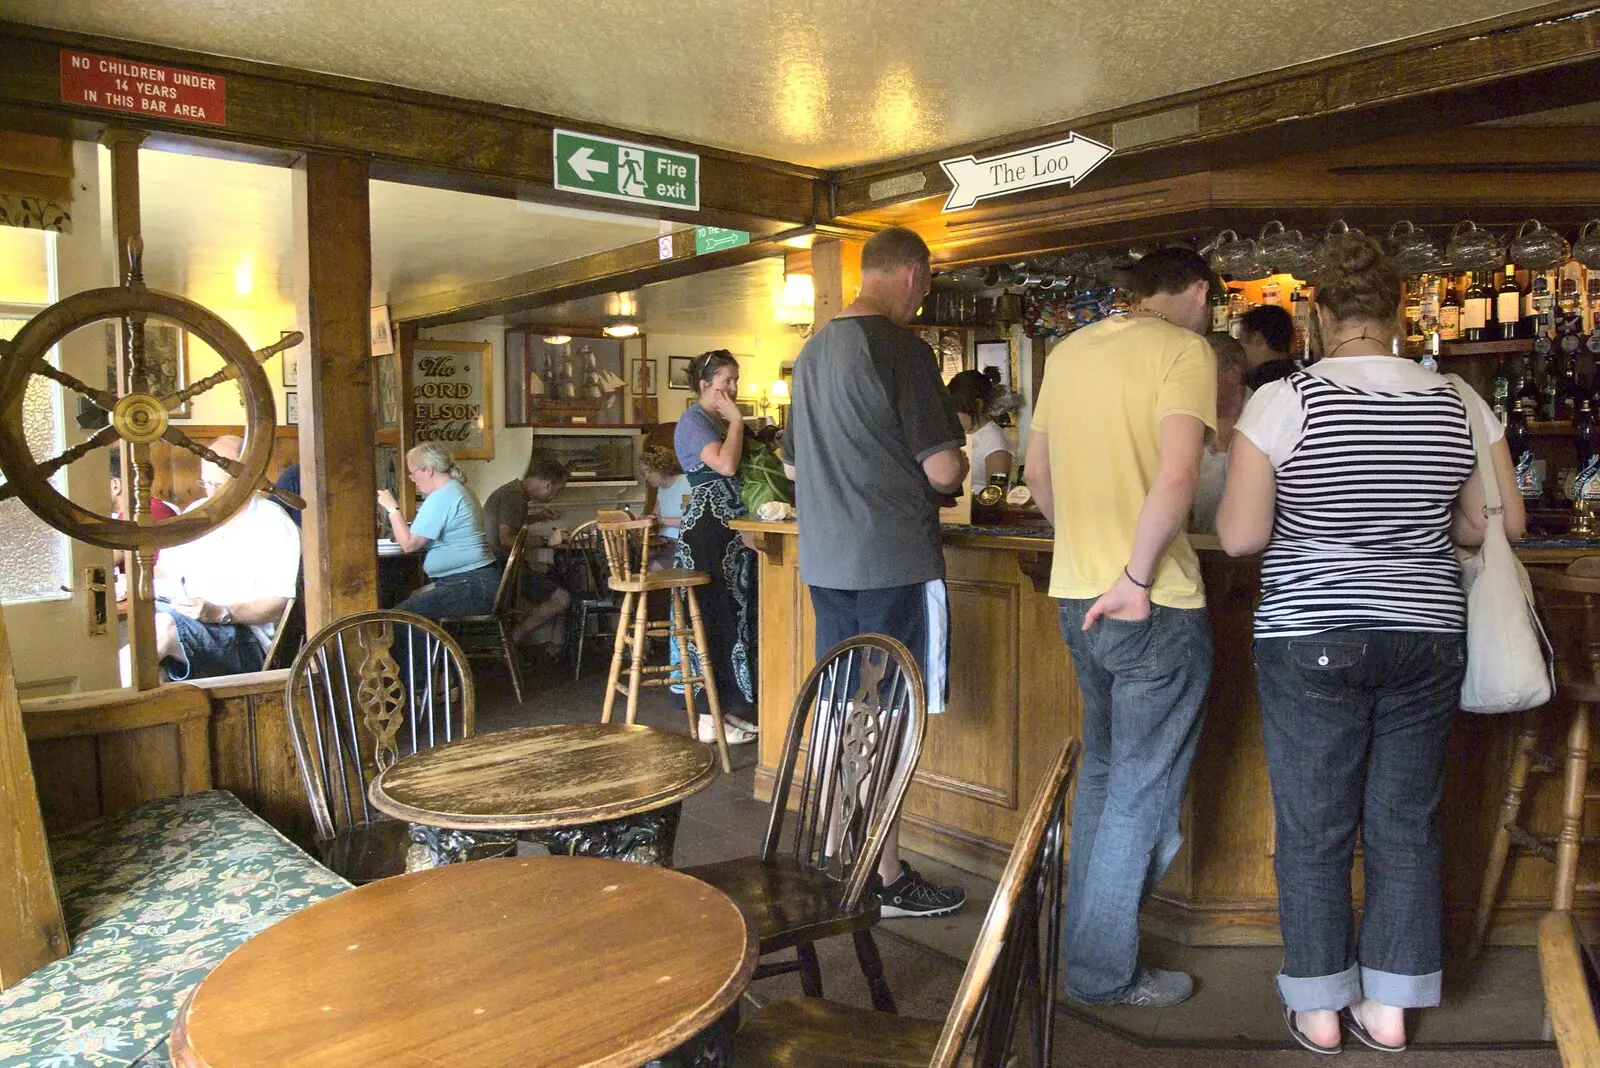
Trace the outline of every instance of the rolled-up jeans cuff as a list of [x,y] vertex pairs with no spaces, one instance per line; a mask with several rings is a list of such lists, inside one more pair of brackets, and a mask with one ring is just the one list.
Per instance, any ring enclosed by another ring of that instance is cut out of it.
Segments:
[[1276,977],[1280,995],[1288,1009],[1298,1012],[1341,1009],[1360,1001],[1362,997],[1361,970],[1357,964],[1341,972],[1317,977],[1292,977],[1279,973]]
[[1441,1003],[1442,983],[1442,970],[1422,975],[1405,975],[1387,972],[1360,966],[1361,990],[1365,996],[1386,1005],[1402,1008],[1421,1008],[1437,1006]]

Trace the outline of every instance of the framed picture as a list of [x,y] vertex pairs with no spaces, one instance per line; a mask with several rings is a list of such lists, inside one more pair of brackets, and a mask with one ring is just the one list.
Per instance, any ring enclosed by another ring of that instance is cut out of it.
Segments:
[[414,443],[437,442],[449,450],[454,458],[488,460],[494,457],[492,421],[488,414],[492,398],[491,344],[417,339],[413,349],[411,369],[411,438]]
[[284,398],[285,425],[298,425],[299,421],[298,400],[298,391],[285,391]]
[[373,405],[376,430],[397,429],[399,420],[399,371],[396,354],[376,358],[373,363],[374,398]]
[[[296,347],[282,351],[279,355],[279,361],[281,384],[286,389],[298,389],[298,362],[300,347]],[[280,338],[288,335],[292,331],[280,331]]]
[[1009,390],[1012,386],[1010,362],[1010,346],[1006,340],[977,342],[975,348],[977,369],[992,379],[998,378],[997,384]]
[[650,358],[642,356],[630,360],[630,384],[632,392],[637,396],[644,397],[656,395],[655,371],[653,362]]
[[[187,385],[187,335],[178,325],[169,322],[150,320],[145,325],[145,353],[149,393],[160,396],[181,390]],[[105,329],[108,376],[111,388],[116,390],[115,375],[119,326],[107,322]],[[172,413],[173,418],[186,419],[190,417],[192,402],[186,402]]]
[[674,356],[668,358],[669,367],[668,382],[669,389],[688,390],[694,389],[690,377],[691,357],[682,357]]
[[383,305],[370,308],[370,346],[372,356],[387,356],[394,353],[395,348],[388,307]]
[[633,425],[635,418],[636,398],[640,385],[650,385],[640,377],[645,372],[633,365],[647,360],[642,336],[625,339],[607,338],[597,330],[547,326],[508,327],[505,334],[506,425],[550,428]]

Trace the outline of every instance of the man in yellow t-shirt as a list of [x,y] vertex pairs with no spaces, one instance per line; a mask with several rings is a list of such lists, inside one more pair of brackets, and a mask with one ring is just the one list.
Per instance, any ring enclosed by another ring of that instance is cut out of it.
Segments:
[[1139,965],[1138,909],[1144,895],[1158,883],[1181,844],[1177,815],[1196,748],[1211,671],[1211,639],[1197,559],[1183,532],[1193,501],[1205,431],[1216,424],[1216,358],[1200,334],[1209,323],[1208,294],[1214,278],[1202,258],[1189,249],[1165,248],[1142,257],[1129,271],[1135,306],[1129,316],[1106,319],[1072,334],[1051,352],[1033,414],[1025,461],[1026,482],[1056,530],[1050,592],[1060,600],[1060,626],[1073,661],[1083,701],[1084,760],[1073,813],[1064,947],[1067,992],[1084,1002],[1161,1007],[1184,1001],[1194,989],[1188,974]]

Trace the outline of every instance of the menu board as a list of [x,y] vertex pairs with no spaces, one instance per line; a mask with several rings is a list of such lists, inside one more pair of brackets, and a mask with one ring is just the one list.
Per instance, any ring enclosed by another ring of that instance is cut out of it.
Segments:
[[492,459],[494,455],[490,406],[492,399],[491,345],[484,343],[417,340],[413,351],[411,374],[412,443],[435,442],[444,446],[457,459]]

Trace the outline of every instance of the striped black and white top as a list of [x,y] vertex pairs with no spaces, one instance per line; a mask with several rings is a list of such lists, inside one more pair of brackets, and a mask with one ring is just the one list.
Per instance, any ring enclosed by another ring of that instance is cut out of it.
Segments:
[[1401,630],[1449,632],[1465,630],[1465,604],[1450,534],[1453,505],[1465,480],[1475,469],[1475,456],[1465,407],[1448,381],[1430,374],[1426,388],[1381,392],[1301,371],[1278,384],[1282,405],[1298,409],[1302,420],[1291,446],[1273,458],[1278,486],[1274,527],[1261,567],[1262,596],[1255,616],[1256,637],[1291,637],[1345,629]]

